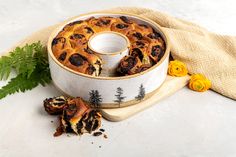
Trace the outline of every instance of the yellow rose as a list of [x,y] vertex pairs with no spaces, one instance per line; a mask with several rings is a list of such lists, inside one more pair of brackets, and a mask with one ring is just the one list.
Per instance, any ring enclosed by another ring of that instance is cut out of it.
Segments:
[[211,84],[210,79],[209,81],[206,77],[201,74],[193,74],[191,77],[190,81],[189,82],[189,88],[195,91],[202,92],[206,91],[207,90],[211,87]]
[[170,61],[168,68],[168,74],[172,76],[176,76],[179,77],[187,75],[188,72],[186,64],[180,61],[176,60],[172,61]]

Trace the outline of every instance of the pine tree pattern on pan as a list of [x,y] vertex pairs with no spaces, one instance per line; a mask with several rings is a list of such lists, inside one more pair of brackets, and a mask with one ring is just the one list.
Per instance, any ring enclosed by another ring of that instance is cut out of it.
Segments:
[[139,88],[139,93],[135,98],[136,100],[141,101],[143,98],[144,100],[145,94],[145,89],[142,83]]
[[115,95],[116,99],[116,100],[113,101],[116,102],[119,104],[119,108],[120,106],[120,105],[126,97],[124,96],[123,95],[123,89],[120,87],[118,87],[116,93],[118,94]]
[[91,92],[89,92],[90,97],[89,100],[90,104],[94,106],[95,107],[99,108],[101,104],[102,100],[102,98],[98,91],[99,90],[91,90]]

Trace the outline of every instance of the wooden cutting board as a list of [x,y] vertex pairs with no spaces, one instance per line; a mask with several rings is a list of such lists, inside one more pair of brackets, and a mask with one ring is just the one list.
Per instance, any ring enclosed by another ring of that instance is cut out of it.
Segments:
[[[110,121],[121,121],[139,112],[144,110],[149,107],[157,103],[157,102],[174,93],[185,86],[188,82],[189,78],[189,76],[181,77],[175,77],[167,76],[166,80],[165,81],[161,87],[149,98],[137,104],[130,106],[121,108],[111,109],[103,109],[101,110],[103,117]],[[58,25],[54,25],[40,30],[32,34],[23,40],[16,44],[8,50],[7,50],[5,54],[6,54],[14,49],[18,46],[24,46],[27,42],[28,44],[39,41],[44,45],[46,45],[48,38],[50,34]]]
[[149,98],[137,104],[130,106],[121,108],[109,109],[103,109],[102,112],[103,117],[110,121],[121,121],[141,111],[142,111],[151,106],[157,104],[157,102],[169,96],[185,86],[188,82],[190,77],[189,76],[181,77],[175,77],[167,76],[166,80],[165,81],[161,87],[156,91],[156,93]]

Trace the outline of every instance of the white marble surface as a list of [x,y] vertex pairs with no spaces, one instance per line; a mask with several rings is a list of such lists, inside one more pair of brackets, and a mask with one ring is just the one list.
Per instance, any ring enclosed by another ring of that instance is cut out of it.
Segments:
[[[103,120],[103,127],[108,135],[108,139],[86,135],[81,137],[71,136],[72,137],[62,136],[55,139],[52,135],[57,124],[49,122],[52,120],[56,121],[55,117],[47,115],[42,108],[42,100],[47,97],[57,95],[60,93],[52,86],[43,87],[39,86],[33,90],[25,93],[16,94],[0,100],[0,157],[35,157],[90,156],[133,156],[137,157],[148,156],[171,157],[236,157],[236,102],[210,91],[203,93],[197,93],[185,88],[154,106],[138,114],[127,120],[115,123]],[[118,6],[137,6],[155,9],[198,23],[212,31],[224,34],[236,35],[236,5],[235,0],[180,0],[176,1],[170,0],[88,0],[84,1],[74,0],[8,0],[0,0],[0,52],[2,52],[31,33],[39,29],[64,20],[69,17],[90,11],[98,10]],[[4,85],[6,82],[1,81],[0,85]]]

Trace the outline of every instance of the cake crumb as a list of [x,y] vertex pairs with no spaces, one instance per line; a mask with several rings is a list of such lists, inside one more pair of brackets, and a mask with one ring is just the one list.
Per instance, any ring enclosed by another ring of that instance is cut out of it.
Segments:
[[103,137],[106,139],[108,138],[108,137],[105,133]]
[[94,131],[93,136],[98,136],[102,135],[102,132],[95,132]]
[[100,132],[105,132],[105,129],[102,128],[98,130],[102,131]]

